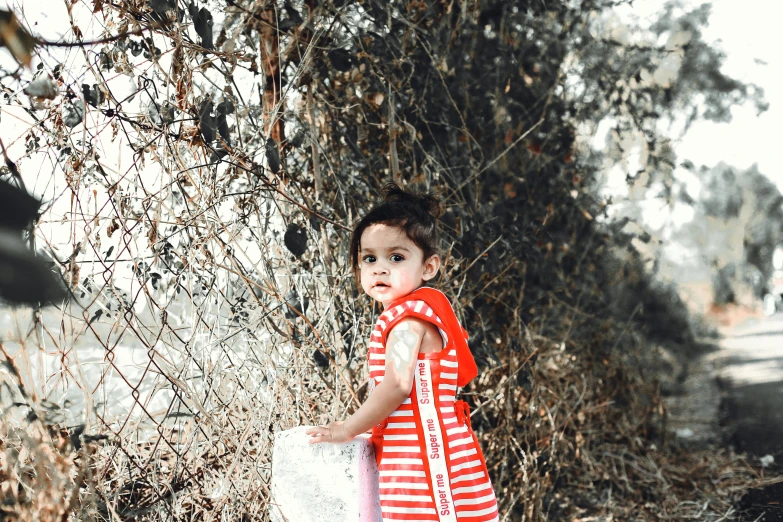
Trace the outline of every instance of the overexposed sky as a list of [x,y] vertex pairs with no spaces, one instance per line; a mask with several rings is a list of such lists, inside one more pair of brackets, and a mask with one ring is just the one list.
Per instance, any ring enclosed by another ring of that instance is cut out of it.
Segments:
[[[728,123],[697,122],[675,148],[680,160],[689,159],[697,166],[703,165],[712,166],[722,161],[743,170],[757,163],[761,172],[769,177],[783,190],[783,169],[780,164],[780,158],[783,115],[783,58],[783,31],[780,26],[783,15],[783,3],[779,0],[714,0],[710,2],[696,2],[691,0],[690,5],[697,6],[703,3],[711,3],[713,7],[709,25],[702,33],[708,43],[716,42],[727,56],[723,72],[746,83],[754,83],[763,88],[771,108],[758,117],[752,104],[734,108],[732,121]],[[632,13],[644,17],[659,10],[664,3],[660,0],[636,0]]]
[[[757,164],[761,172],[772,180],[783,192],[783,171],[777,161],[779,126],[783,118],[783,92],[776,80],[783,78],[783,59],[778,52],[783,46],[783,34],[778,25],[783,16],[783,3],[778,0],[716,0],[712,1],[684,0],[685,9],[691,10],[705,3],[712,5],[708,26],[702,29],[702,39],[726,54],[722,72],[745,83],[754,83],[763,89],[770,108],[759,116],[752,102],[732,108],[732,120],[727,123],[700,121],[694,123],[682,138],[673,143],[679,165],[689,159],[698,171],[701,166],[712,167],[721,162],[743,170]],[[604,173],[603,195],[613,197],[615,214],[624,215],[636,208],[641,212],[642,227],[656,238],[678,249],[675,240],[678,227],[694,218],[694,209],[687,203],[656,197],[663,185],[658,180],[649,190],[640,192],[628,186],[625,178],[628,173],[636,173],[641,166],[642,148],[626,143],[623,147],[629,152],[624,161],[613,164]],[[665,0],[635,0],[632,7],[623,6],[616,9],[619,24],[644,27],[655,21],[666,4]],[[699,175],[679,166],[673,172],[676,181],[684,183],[690,196],[698,199],[701,188]],[[598,127],[591,145],[600,148],[612,126],[612,121],[604,121]],[[672,130],[668,137],[674,137],[679,130]],[[626,32],[625,38],[635,38]]]

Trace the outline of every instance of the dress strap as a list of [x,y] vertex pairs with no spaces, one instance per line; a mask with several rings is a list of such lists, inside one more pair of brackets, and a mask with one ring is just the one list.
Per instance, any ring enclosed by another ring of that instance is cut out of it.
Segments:
[[[453,341],[457,352],[458,364],[458,371],[457,384],[462,387],[468,384],[479,372],[467,341],[468,334],[459,322],[449,300],[441,291],[427,287],[422,287],[394,302],[387,309],[387,313],[392,313],[384,333],[384,344],[392,325],[402,319],[406,313],[413,316],[420,317],[409,308],[406,304],[418,300],[423,301],[440,321],[448,335]],[[427,316],[422,318],[429,321],[439,324]]]

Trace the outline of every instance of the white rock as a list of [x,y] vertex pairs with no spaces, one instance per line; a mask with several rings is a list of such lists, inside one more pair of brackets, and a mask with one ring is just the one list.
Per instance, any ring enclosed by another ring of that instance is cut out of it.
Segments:
[[690,438],[694,436],[694,432],[692,429],[688,428],[684,428],[680,429],[676,429],[676,436],[680,438]]
[[763,468],[765,468],[771,465],[775,462],[775,457],[770,454],[768,454],[760,458],[760,463]]
[[270,514],[272,522],[322,522],[326,521],[355,522],[381,522],[378,487],[378,474],[373,448],[368,435],[363,435],[346,444],[325,444],[309,445],[310,438],[305,432],[307,425],[276,433],[272,458],[272,502],[270,506]]

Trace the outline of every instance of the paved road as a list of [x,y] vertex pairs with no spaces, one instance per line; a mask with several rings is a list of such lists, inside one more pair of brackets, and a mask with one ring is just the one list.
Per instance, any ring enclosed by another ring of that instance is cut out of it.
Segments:
[[[721,406],[721,423],[727,436],[739,451],[748,453],[751,458],[758,459],[771,455],[775,463],[766,469],[772,473],[783,473],[783,313],[769,318],[750,321],[734,329],[721,343],[722,350],[716,355],[719,368],[719,381],[723,391],[723,400]],[[747,509],[740,519],[763,522],[783,521],[783,484],[777,484],[763,490],[751,492],[743,501],[742,507]]]

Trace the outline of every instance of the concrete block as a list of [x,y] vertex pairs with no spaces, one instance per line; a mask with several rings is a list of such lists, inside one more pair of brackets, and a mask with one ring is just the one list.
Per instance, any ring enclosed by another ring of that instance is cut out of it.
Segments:
[[379,501],[378,474],[373,448],[368,435],[362,435],[345,444],[308,444],[310,437],[304,432],[309,426],[303,426],[276,433],[272,458],[272,502],[269,510],[272,522],[378,522],[382,520]]

